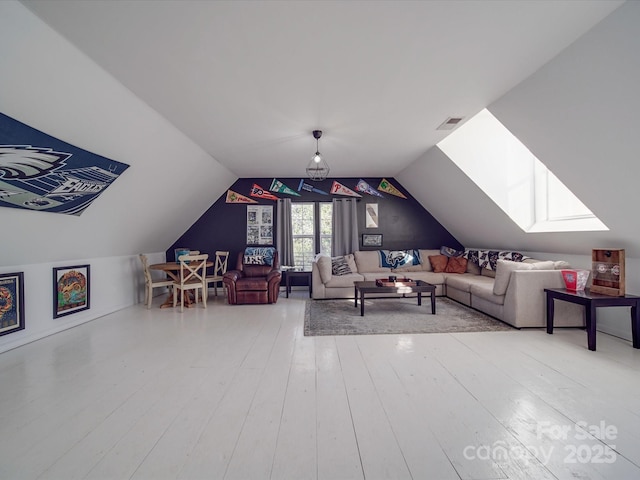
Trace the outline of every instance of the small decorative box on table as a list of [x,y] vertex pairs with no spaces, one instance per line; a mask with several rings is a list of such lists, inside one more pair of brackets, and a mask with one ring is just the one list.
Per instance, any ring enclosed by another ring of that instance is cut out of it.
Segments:
[[614,296],[625,296],[625,249],[592,249],[592,285],[590,289],[591,292]]
[[376,285],[379,287],[400,287],[402,286],[413,287],[417,286],[417,282],[413,280],[407,278],[391,281],[386,278],[382,279],[376,279]]

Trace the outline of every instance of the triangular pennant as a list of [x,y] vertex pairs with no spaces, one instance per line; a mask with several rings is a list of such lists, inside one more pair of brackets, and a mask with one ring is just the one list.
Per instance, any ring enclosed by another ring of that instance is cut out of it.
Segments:
[[299,196],[301,195],[294,190],[288,187],[281,182],[274,178],[270,187],[269,190],[273,192],[283,193],[291,195]]
[[387,180],[383,178],[380,183],[378,187],[378,190],[397,196],[404,199],[408,198]]
[[328,193],[318,189],[309,184],[304,182],[304,179],[301,179],[298,189],[298,191],[305,190],[305,191],[318,193],[324,195],[328,195]]
[[348,196],[357,197],[361,198],[361,195],[340,183],[334,180],[330,190],[331,194],[343,195]]
[[266,191],[261,187],[258,185],[254,183],[250,194],[251,196],[259,198],[272,200],[276,201],[280,198]]
[[228,189],[226,197],[226,203],[232,203],[251,204],[259,203],[252,199]]
[[383,195],[378,192],[374,189],[365,181],[361,179],[360,179],[356,187],[357,191],[366,193],[373,196],[376,196],[384,198]]

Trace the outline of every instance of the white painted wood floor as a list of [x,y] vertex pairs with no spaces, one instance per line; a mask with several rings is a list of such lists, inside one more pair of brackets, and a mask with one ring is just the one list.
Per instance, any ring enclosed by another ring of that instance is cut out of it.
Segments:
[[0,478],[8,480],[35,479],[404,479],[640,479],[640,353],[623,340],[598,333],[596,352],[587,351],[585,331],[557,329],[552,337],[542,330],[480,333],[320,337],[303,337],[304,297],[296,294],[271,306],[230,306],[210,296],[209,309],[159,310],[159,296],[151,310],[138,305],[0,355]]

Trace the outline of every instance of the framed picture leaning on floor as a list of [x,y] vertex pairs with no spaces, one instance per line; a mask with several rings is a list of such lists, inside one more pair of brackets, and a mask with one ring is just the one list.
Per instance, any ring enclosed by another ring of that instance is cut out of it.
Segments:
[[16,273],[12,273],[0,274],[0,336],[12,333],[21,330],[25,329],[24,304],[24,290],[23,271]]
[[79,312],[90,308],[90,265],[78,265],[80,266],[62,267],[53,267],[53,314],[55,318]]

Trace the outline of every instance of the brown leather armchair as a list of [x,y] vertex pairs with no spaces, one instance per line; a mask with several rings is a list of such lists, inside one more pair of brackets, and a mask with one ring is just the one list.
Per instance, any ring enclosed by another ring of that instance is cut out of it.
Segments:
[[281,278],[281,273],[278,261],[278,252],[274,251],[272,265],[244,264],[244,250],[237,257],[236,269],[231,271],[226,272],[223,276],[223,282],[226,287],[229,304],[272,304],[277,302]]

